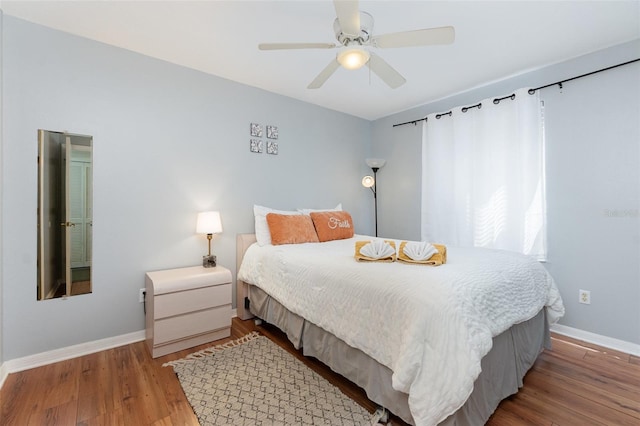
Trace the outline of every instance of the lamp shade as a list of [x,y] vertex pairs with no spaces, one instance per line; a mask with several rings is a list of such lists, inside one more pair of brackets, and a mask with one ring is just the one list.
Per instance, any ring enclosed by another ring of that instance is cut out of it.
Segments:
[[369,188],[373,187],[375,183],[375,179],[371,176],[367,175],[369,176],[365,176],[362,180],[362,185]]
[[207,234],[222,233],[222,227],[220,213],[216,211],[198,212],[197,220],[196,233],[203,234]]
[[370,56],[369,52],[364,49],[360,48],[350,48],[340,52],[337,56],[337,61],[345,68],[351,70],[355,70],[360,68],[366,64],[369,60]]
[[381,168],[385,165],[386,161],[385,159],[375,158],[369,158],[365,160],[367,165],[372,168]]

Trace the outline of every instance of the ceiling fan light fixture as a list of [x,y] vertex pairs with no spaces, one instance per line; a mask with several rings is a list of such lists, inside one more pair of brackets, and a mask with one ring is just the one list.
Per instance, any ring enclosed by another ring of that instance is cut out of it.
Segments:
[[366,64],[370,60],[370,55],[368,51],[362,48],[348,48],[338,53],[337,57],[337,61],[345,68],[351,70],[356,70],[360,68]]

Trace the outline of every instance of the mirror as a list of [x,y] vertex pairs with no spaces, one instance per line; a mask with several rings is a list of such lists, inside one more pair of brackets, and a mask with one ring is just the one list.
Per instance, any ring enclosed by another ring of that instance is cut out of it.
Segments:
[[92,249],[92,137],[44,130],[38,130],[38,199],[37,222],[37,300],[43,300],[92,293],[91,271]]

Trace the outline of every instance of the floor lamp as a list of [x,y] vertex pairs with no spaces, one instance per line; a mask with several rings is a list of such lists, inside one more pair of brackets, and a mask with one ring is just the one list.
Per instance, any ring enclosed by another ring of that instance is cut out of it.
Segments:
[[377,188],[376,184],[377,176],[377,171],[385,165],[386,160],[382,159],[370,158],[366,159],[366,163],[372,170],[374,176],[365,176],[362,180],[362,185],[371,189],[373,193],[374,197],[375,226],[375,236],[378,237],[378,231],[377,208]]

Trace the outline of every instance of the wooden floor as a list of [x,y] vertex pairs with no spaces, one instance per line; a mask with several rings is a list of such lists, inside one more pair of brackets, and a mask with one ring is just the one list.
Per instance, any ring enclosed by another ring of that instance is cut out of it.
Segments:
[[[164,362],[179,358],[210,345],[206,345],[155,359],[151,358],[143,341],[125,346],[9,375],[0,391],[0,425],[198,425],[197,420],[171,367],[161,367]],[[519,393],[503,401],[489,421],[487,425],[640,425],[640,358],[602,348],[560,336],[553,336],[553,351],[544,351],[526,377],[524,387]],[[283,334],[270,326],[256,327],[252,321],[241,321],[234,317],[231,338],[236,338],[256,329],[293,353],[348,395],[372,412],[377,407],[367,399],[363,391],[315,360],[303,357],[291,347]],[[404,425],[399,419],[392,417],[392,425]]]

